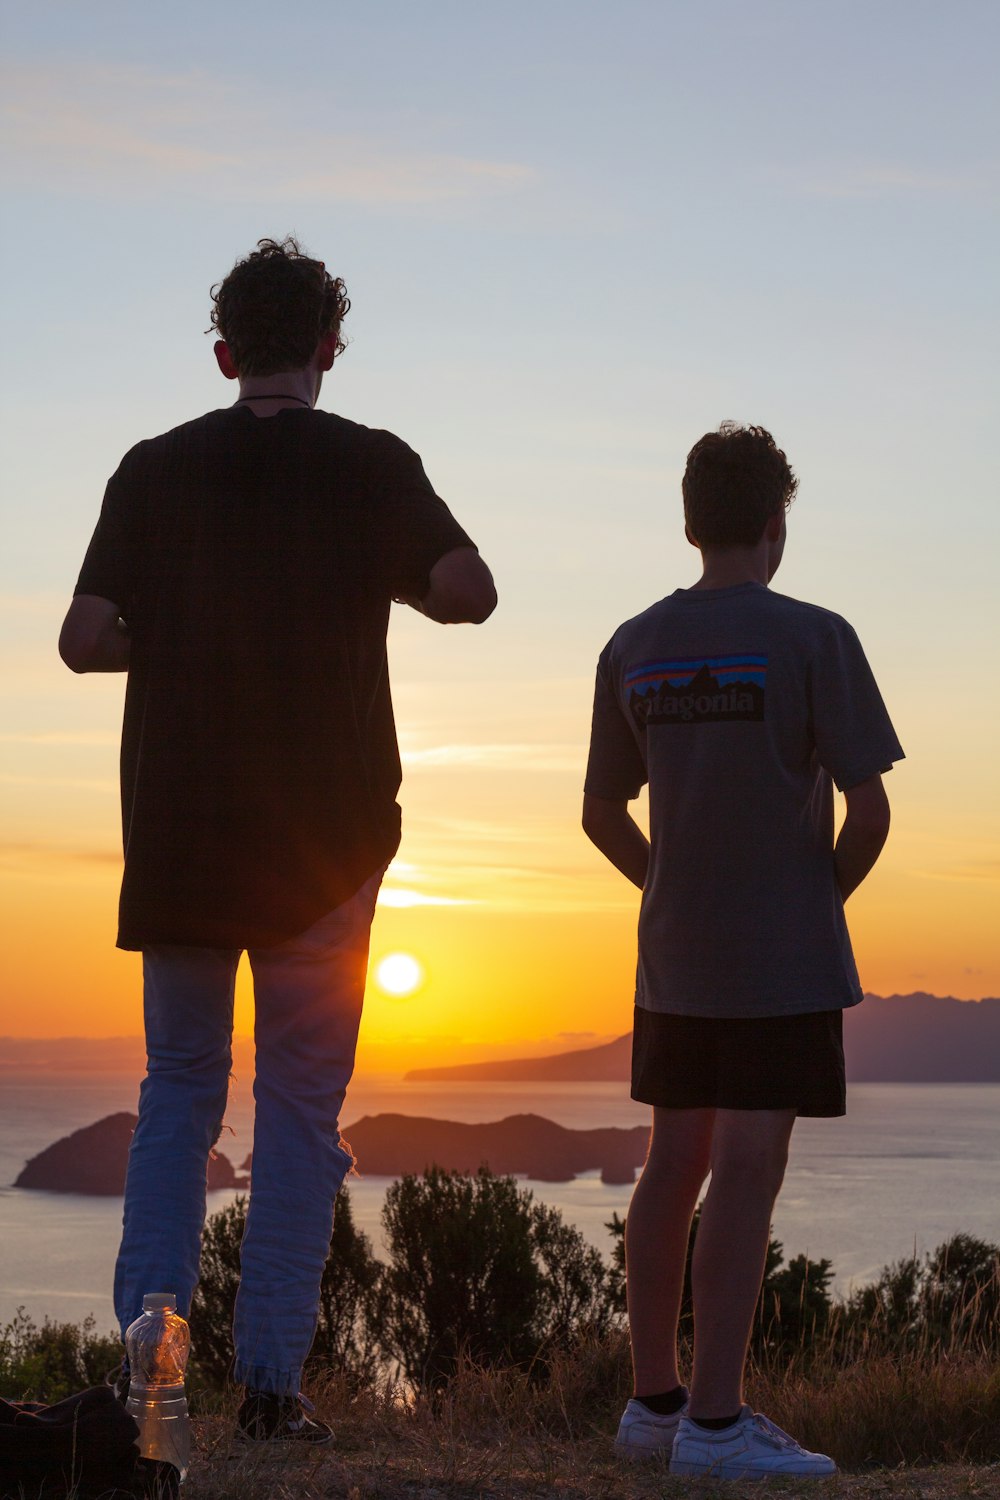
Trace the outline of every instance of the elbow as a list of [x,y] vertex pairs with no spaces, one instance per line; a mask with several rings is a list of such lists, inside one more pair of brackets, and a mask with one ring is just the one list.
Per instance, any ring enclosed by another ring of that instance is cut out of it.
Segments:
[[59,655],[64,664],[69,670],[78,675],[86,673],[89,668],[89,657],[82,648],[79,642],[75,641],[64,632],[60,637],[58,645]]
[[489,586],[473,590],[456,590],[448,592],[434,589],[422,602],[423,612],[437,622],[443,624],[480,624],[490,617],[497,605],[497,595],[491,579]]
[[496,608],[498,599],[495,587],[490,579],[489,587],[480,591],[474,600],[468,601],[467,612],[463,617],[464,622],[478,625],[484,623],[492,614]]
[[880,849],[885,843],[889,834],[891,818],[888,803],[880,814],[872,816],[866,823],[863,831],[865,835],[872,844],[876,844]]
[[890,804],[880,777],[875,777],[845,792],[846,806],[845,824],[853,838],[866,844],[881,847],[888,835],[890,824]]
[[451,622],[481,624],[494,612],[498,601],[497,594],[491,571],[475,553],[470,561],[466,577],[456,583],[447,602]]
[[463,546],[445,554],[431,570],[428,590],[421,601],[423,612],[440,624],[463,623],[481,624],[493,613],[497,603],[497,594],[491,572],[474,548]]
[[609,826],[614,820],[614,809],[601,799],[585,794],[581,818],[581,824],[583,831],[589,840],[602,849],[607,837]]
[[847,817],[844,824],[849,836],[856,844],[877,852],[881,850],[887,839],[890,827],[890,813],[887,801],[882,808],[867,808],[862,812]]

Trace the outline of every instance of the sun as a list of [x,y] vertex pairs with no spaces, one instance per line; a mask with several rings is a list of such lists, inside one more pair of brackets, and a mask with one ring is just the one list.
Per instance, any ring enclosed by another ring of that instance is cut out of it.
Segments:
[[393,953],[382,959],[376,967],[375,975],[377,983],[384,992],[394,996],[404,996],[413,992],[423,980],[423,969],[416,958],[406,953]]

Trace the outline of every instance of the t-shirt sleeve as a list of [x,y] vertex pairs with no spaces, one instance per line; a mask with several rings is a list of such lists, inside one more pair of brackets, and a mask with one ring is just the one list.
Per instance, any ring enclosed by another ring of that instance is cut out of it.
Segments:
[[848,623],[840,619],[826,635],[810,667],[810,694],[813,731],[818,759],[842,792],[874,776],[889,771],[895,761],[905,758],[874,677],[856,634]]
[[438,560],[454,548],[476,546],[431,486],[418,455],[403,442],[388,434],[382,434],[383,445],[374,495],[375,544],[379,567],[391,593],[421,598],[428,592],[430,571]]
[[597,669],[589,756],[584,791],[589,795],[614,801],[635,799],[647,779],[646,767],[634,734],[614,689],[610,642],[602,654]]
[[117,604],[123,618],[128,620],[134,597],[137,574],[138,552],[136,537],[136,515],[130,499],[131,488],[126,477],[127,458],[108,482],[99,518],[86,553],[74,593],[98,596]]

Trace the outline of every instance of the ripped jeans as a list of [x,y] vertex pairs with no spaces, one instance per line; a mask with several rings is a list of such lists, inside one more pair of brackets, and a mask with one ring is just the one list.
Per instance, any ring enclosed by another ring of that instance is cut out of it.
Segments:
[[[278,1394],[296,1393],[316,1328],[320,1283],[332,1236],[334,1199],[354,1159],[340,1140],[338,1120],[353,1066],[364,993],[371,923],[382,872],[303,934],[276,947],[248,951],[254,980],[256,1065],[252,1183],[234,1317],[235,1382]],[[115,1274],[115,1307],[122,1333],[141,1312],[146,1291],[174,1292],[179,1313],[187,1317],[198,1276],[208,1157],[221,1132],[229,1084],[235,979],[241,950],[156,946],[143,951],[147,1073],[140,1090],[139,1119],[129,1153],[121,1244]]]

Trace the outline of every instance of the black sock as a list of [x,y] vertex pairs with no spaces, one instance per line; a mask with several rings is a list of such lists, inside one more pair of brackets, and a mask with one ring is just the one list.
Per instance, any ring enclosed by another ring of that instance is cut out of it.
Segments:
[[733,1425],[739,1420],[741,1412],[737,1411],[734,1415],[718,1418],[690,1419],[699,1427],[708,1430],[717,1431]]
[[682,1385],[669,1391],[650,1395],[638,1396],[634,1398],[656,1415],[665,1416],[673,1415],[682,1409],[688,1399],[688,1389]]

